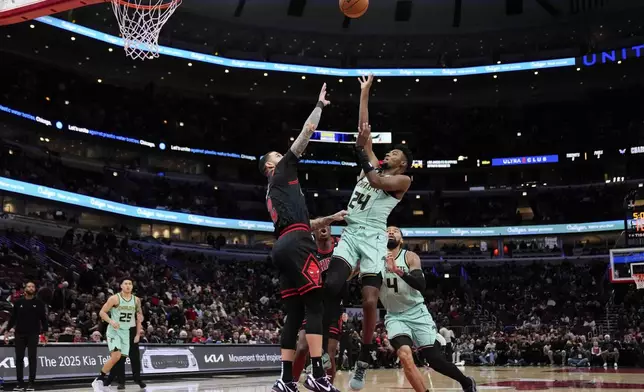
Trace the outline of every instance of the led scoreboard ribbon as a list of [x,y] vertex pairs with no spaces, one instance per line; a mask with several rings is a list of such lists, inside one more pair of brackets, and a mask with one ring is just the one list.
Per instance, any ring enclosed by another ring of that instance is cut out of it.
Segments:
[[[2,177],[0,177],[0,190],[63,203],[135,218],[203,227],[261,232],[274,232],[273,223],[268,221],[257,221],[221,218],[148,208],[134,206],[65,191]],[[616,221],[592,222],[587,223],[519,226],[483,227],[448,227],[434,228],[430,227],[402,228],[403,235],[407,237],[426,237],[453,238],[530,236],[543,235],[592,233],[597,232],[620,231],[624,230],[625,221]],[[332,235],[340,235],[344,227],[340,226],[331,226]],[[633,224],[630,220],[626,224]]]
[[[288,72],[292,73],[344,77],[355,77],[372,73],[376,76],[403,77],[448,77],[472,75],[491,74],[550,68],[571,67],[576,65],[576,58],[566,58],[484,66],[479,66],[460,68],[398,68],[390,69],[378,68],[370,69],[366,68],[358,69],[322,67],[282,63],[264,62],[232,59],[159,45],[159,54],[211,64],[233,68],[252,69],[265,71]],[[124,46],[123,39],[115,36],[49,16],[44,16],[36,19],[37,21],[84,36],[118,46]]]

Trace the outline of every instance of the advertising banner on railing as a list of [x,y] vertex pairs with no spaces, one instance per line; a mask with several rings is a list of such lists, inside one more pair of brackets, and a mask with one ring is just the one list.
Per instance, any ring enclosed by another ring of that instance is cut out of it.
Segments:
[[[2,177],[0,177],[0,190],[31,196],[136,218],[190,225],[223,229],[265,232],[274,232],[274,227],[271,222],[220,218],[133,206],[46,187]],[[568,224],[468,228],[449,227],[441,228],[401,228],[404,237],[437,237],[441,238],[458,237],[491,237],[590,233],[597,232],[620,231],[625,229],[624,220]],[[332,235],[336,236],[342,234],[343,226],[331,226]]]
[[103,211],[143,219],[224,229],[272,232],[274,228],[272,222],[254,221],[219,218],[162,210],[133,206],[55,189],[6,178],[0,176],[0,189],[21,194]]
[[[209,344],[207,345],[140,345],[140,351],[143,375],[150,374],[162,375],[167,374],[177,375],[200,372],[209,373],[236,371],[268,371],[279,370],[281,363],[279,345],[231,345]],[[38,347],[37,372],[37,379],[57,379],[94,377],[100,368],[109,358],[109,350],[105,344],[53,344]],[[0,346],[0,377],[7,381],[16,381],[15,367],[16,367],[14,346]],[[129,358],[126,363],[126,373],[131,374]],[[25,374],[28,374],[29,362],[25,357]]]

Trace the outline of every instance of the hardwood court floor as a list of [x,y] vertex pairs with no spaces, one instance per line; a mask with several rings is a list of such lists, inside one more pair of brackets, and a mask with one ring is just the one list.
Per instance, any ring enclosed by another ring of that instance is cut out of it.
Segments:
[[[541,367],[519,368],[471,368],[464,369],[466,374],[475,378],[481,391],[541,391],[560,392],[573,390],[598,392],[603,391],[644,392],[644,369],[576,369]],[[186,379],[167,381],[152,381],[148,383],[147,392],[269,392],[276,376],[253,377],[249,376],[219,376],[212,378]],[[371,370],[367,376],[367,385],[363,392],[389,391],[394,392],[413,392],[400,370]],[[456,382],[434,372],[423,369],[429,391],[462,391]],[[348,372],[340,372],[336,378],[336,384],[341,391],[349,391],[348,382],[350,376]],[[38,387],[38,391],[48,391],[91,392],[91,388],[72,387],[62,389],[48,390]],[[138,387],[128,384],[127,391],[138,391]],[[301,384],[300,392],[307,391]],[[116,387],[110,390],[116,392]]]

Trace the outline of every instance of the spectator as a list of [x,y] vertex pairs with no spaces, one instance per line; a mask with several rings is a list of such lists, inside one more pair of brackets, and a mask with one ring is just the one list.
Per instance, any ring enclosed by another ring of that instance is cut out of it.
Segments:
[[567,362],[569,366],[578,367],[583,367],[590,366],[590,362],[586,353],[581,344],[577,344],[572,347],[568,353],[568,362]]
[[604,343],[602,349],[601,356],[604,362],[603,366],[605,368],[609,365],[607,364],[608,360],[614,360],[614,368],[616,369],[618,368],[619,354],[620,356],[619,347],[620,343],[616,341],[610,341],[610,335],[604,335]]
[[91,335],[91,342],[94,343],[101,343],[103,342],[102,335],[99,331],[94,331]]

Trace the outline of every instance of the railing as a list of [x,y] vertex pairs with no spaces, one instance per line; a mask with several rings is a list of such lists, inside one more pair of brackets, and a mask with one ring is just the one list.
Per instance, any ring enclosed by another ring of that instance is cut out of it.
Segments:
[[26,253],[30,253],[37,262],[43,265],[48,265],[52,266],[59,271],[68,269],[68,267],[61,264],[47,255],[47,246],[41,241],[36,238],[27,236],[17,233],[12,233],[11,238],[8,238],[4,236],[0,237],[0,244],[4,245],[11,249],[21,248]]
[[47,255],[61,264],[68,268],[74,265],[78,267],[83,264],[80,260],[78,260],[66,252],[61,249],[57,247],[52,246],[47,248]]

